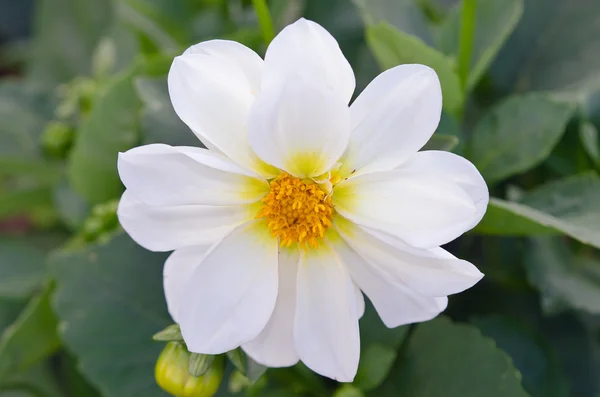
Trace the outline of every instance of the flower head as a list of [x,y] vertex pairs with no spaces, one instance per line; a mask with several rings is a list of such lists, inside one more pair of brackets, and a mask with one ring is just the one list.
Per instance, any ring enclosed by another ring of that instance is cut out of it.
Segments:
[[164,285],[169,311],[181,330],[189,351],[208,354],[222,353],[241,346],[256,362],[273,367],[290,366],[301,360],[317,373],[342,381],[352,381],[357,369],[360,349],[358,321],[364,310],[364,292],[388,327],[429,320],[447,308],[447,296],[468,289],[483,276],[476,267],[439,248],[479,223],[487,207],[488,191],[482,177],[470,162],[449,152],[419,151],[437,128],[441,112],[442,97],[439,80],[433,70],[423,65],[402,65],[383,72],[349,105],[355,86],[354,74],[334,38],[316,23],[302,19],[284,29],[269,46],[264,61],[251,50],[235,42],[215,40],[194,45],[174,60],[168,77],[169,91],[175,111],[208,149],[154,144],[133,149],[119,156],[119,172],[126,189],[117,212],[124,228],[139,244],[153,251],[174,251],[165,262]]

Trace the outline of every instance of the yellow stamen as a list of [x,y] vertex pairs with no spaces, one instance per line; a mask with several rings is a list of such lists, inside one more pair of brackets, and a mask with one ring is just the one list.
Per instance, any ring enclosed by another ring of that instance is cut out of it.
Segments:
[[303,180],[284,173],[270,182],[270,191],[262,200],[264,205],[255,218],[266,218],[267,225],[273,236],[279,238],[281,246],[289,246],[294,243],[299,243],[300,247],[306,248],[307,245],[318,249],[318,240],[324,237],[326,230],[330,227],[334,212],[330,196],[316,183],[311,180]]

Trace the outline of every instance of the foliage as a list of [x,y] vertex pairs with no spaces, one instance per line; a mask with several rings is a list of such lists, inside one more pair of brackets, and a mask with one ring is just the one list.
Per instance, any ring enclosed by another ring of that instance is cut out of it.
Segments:
[[[241,41],[263,56],[273,26],[276,32],[302,15],[318,22],[335,35],[356,73],[358,92],[382,70],[404,63],[423,63],[437,70],[445,97],[442,123],[424,149],[455,151],[473,161],[487,181],[492,198],[486,216],[478,226],[446,248],[477,265],[487,275],[475,288],[451,298],[447,313],[430,322],[387,330],[369,304],[360,322],[362,351],[358,374],[352,385],[341,385],[317,376],[301,364],[291,368],[266,370],[239,351],[231,352],[217,396],[243,395],[261,397],[315,396],[514,397],[597,397],[600,393],[600,176],[600,3],[596,0],[477,0],[471,49],[464,65],[463,2],[452,0],[268,0],[272,22],[258,0],[34,0],[32,10],[0,3],[0,29],[6,14],[32,23],[30,37],[3,41],[0,54],[0,397],[92,397],[167,396],[155,383],[154,366],[164,344],[151,338],[171,323],[162,292],[162,266],[167,255],[147,252],[119,230],[114,211],[122,190],[116,168],[117,153],[140,144],[159,142],[175,145],[198,145],[196,138],[175,115],[167,94],[166,77],[172,58],[193,43],[216,37]],[[182,363],[198,374],[206,372],[213,358],[196,355]],[[155,338],[180,343],[179,330],[172,328]],[[458,72],[461,61],[469,73]]]

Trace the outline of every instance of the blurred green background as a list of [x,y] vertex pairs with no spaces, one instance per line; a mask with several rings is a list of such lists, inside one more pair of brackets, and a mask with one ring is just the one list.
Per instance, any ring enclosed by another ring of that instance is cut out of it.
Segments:
[[[451,150],[470,159],[485,177],[493,197],[483,222],[446,248],[477,265],[487,276],[471,290],[451,298],[445,315],[427,323],[387,330],[370,307],[361,321],[362,356],[358,376],[352,385],[341,385],[318,376],[301,366],[264,372],[250,363],[241,370],[228,363],[218,396],[453,397],[600,397],[600,154],[600,0],[270,0],[268,4],[276,31],[302,16],[320,23],[336,37],[357,74],[357,94],[382,70],[404,63],[423,63],[435,68],[442,82],[445,106],[441,125],[425,149]],[[166,89],[166,74],[173,58],[190,45],[213,37],[239,41],[263,55],[266,46],[251,0],[0,0],[0,397],[155,397],[167,395],[155,385],[153,366],[164,344],[152,342],[152,335],[170,324],[162,291],[162,265],[167,255],[146,252],[120,231],[114,209],[123,189],[116,170],[117,153],[141,144],[159,142],[175,145],[198,145],[198,141],[173,112]]]

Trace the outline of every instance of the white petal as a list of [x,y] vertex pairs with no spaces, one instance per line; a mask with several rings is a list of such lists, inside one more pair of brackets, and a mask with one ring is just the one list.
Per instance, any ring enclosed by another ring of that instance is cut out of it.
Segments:
[[401,167],[404,171],[413,173],[416,175],[422,175],[433,176],[440,179],[451,181],[457,184],[470,196],[476,208],[476,214],[473,219],[469,229],[478,224],[485,214],[489,200],[489,192],[486,183],[482,176],[474,165],[466,159],[453,153],[442,151],[424,151],[417,153]]
[[234,65],[238,67],[240,72],[244,74],[246,78],[244,83],[248,84],[253,92],[258,93],[260,89],[260,84],[263,67],[263,61],[259,55],[249,48],[235,41],[215,39],[199,43],[188,48],[183,55],[207,55],[219,60],[224,64]]
[[257,362],[268,367],[284,367],[291,366],[297,363],[299,359],[294,346],[293,333],[296,299],[296,285],[299,255],[297,250],[280,249],[279,260],[279,284],[277,301],[272,315],[268,323],[258,337],[242,346],[245,352]]
[[249,122],[249,138],[253,149],[264,161],[293,175],[301,178],[321,175],[328,170],[339,158],[346,148],[349,134],[349,111],[346,105],[330,92],[323,89],[298,77],[289,79],[283,84],[268,92],[264,92],[256,101],[251,112]]
[[429,248],[439,246],[456,238],[469,229],[478,215],[475,204],[469,195],[458,185],[450,180],[446,180],[427,175],[414,175],[401,169],[360,175],[342,182],[335,187],[333,195],[333,204],[340,214],[358,224],[389,233],[416,247]]
[[266,51],[262,86],[264,90],[280,84],[282,80],[286,80],[292,75],[298,75],[307,80],[332,92],[345,104],[349,103],[355,88],[355,79],[351,66],[344,56],[335,38],[317,23],[302,18],[283,29],[273,40]]
[[372,81],[350,107],[351,115],[351,132],[349,145],[342,161],[347,174],[356,169],[359,173],[368,171],[392,169],[405,161],[426,143],[437,128],[441,116],[442,104],[442,96],[440,82],[434,70],[426,66],[409,64],[398,66],[383,72]]
[[435,317],[447,307],[448,297],[429,297],[418,294],[402,283],[391,277],[381,268],[370,265],[344,241],[340,239],[333,242],[334,248],[348,269],[353,279],[370,299],[380,317],[386,326],[390,328],[412,323],[427,321]]
[[[373,272],[383,275],[390,283],[402,284],[422,295],[436,297],[441,297],[460,292],[471,287],[484,276],[477,268],[470,263],[456,258],[439,247],[427,250],[414,248],[393,237],[381,239],[346,220],[336,219],[335,225],[342,238],[373,268]],[[356,283],[361,281],[355,278]]]
[[278,285],[278,273],[277,264],[278,247],[277,240],[272,238],[263,221],[252,221],[238,227],[210,249],[199,266],[194,271],[184,289],[178,315],[182,334],[189,350],[193,352],[207,354],[220,354],[236,348],[253,339],[262,331],[271,316],[276,302]]
[[118,165],[119,174],[124,185],[137,197],[149,205],[158,206],[168,206],[198,204],[207,205],[230,205],[250,203],[260,200],[269,190],[268,183],[230,162],[226,157],[205,149],[190,147],[173,147],[162,144],[153,144],[135,148],[119,154]]
[[220,151],[234,161],[264,175],[265,167],[250,149],[247,138],[247,119],[250,108],[260,88],[260,80],[263,64],[262,59],[250,49],[236,42],[220,40],[215,40],[201,43],[190,48],[180,56],[175,58],[168,75],[169,92],[174,109],[178,115],[200,139],[207,147]]
[[205,254],[210,247],[209,245],[182,248],[175,251],[167,258],[163,270],[163,281],[164,291],[169,313],[175,322],[178,322],[177,318],[178,308],[182,301],[181,296],[185,285],[195,269],[201,262]]
[[119,220],[123,228],[138,244],[151,251],[168,251],[184,247],[211,244],[221,239],[225,234],[244,222],[254,218],[258,210],[256,205],[222,206],[204,206],[196,205],[165,207],[156,207],[147,205],[136,198],[130,190],[126,190],[121,198],[117,212]]
[[360,346],[355,288],[347,272],[332,248],[327,244],[321,244],[318,250],[305,250],[301,252],[297,285],[298,291],[294,333],[295,345],[301,360],[313,371],[341,382],[352,382],[357,370],[360,351]]
[[364,315],[365,309],[365,302],[363,294],[357,284],[354,284],[356,297],[357,299],[356,303],[357,307],[357,315],[359,319]]

